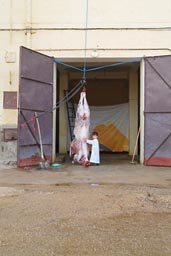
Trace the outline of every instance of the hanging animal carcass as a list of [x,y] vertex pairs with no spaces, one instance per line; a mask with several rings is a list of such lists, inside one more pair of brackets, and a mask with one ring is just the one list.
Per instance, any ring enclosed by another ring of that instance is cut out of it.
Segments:
[[77,162],[77,163],[87,166],[91,165],[90,164],[88,159],[89,153],[89,152],[87,144],[87,140],[89,135],[90,117],[90,112],[89,107],[87,102],[85,89],[84,88],[80,95],[80,99],[78,105],[76,113],[75,126],[74,131],[75,139],[71,142],[70,151],[70,156],[73,156],[73,163]]

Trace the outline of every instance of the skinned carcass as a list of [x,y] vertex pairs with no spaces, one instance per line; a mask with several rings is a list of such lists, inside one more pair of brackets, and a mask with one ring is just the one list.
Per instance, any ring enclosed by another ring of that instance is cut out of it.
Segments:
[[70,156],[73,156],[73,163],[78,162],[76,163],[82,164],[86,166],[89,166],[89,159],[88,161],[89,152],[87,144],[87,140],[89,135],[90,117],[90,112],[88,104],[86,98],[86,94],[85,89],[81,92],[80,97],[80,99],[78,105],[76,113],[75,126],[74,131],[75,139],[71,142],[70,151]]

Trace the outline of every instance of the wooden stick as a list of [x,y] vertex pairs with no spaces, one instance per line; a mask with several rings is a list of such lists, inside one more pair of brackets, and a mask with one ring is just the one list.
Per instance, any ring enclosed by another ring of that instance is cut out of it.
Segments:
[[136,152],[138,143],[139,136],[140,134],[141,128],[140,126],[137,134],[135,143],[134,150],[131,163],[133,164],[134,162]]
[[37,125],[39,137],[39,141],[40,145],[41,156],[42,160],[45,160],[44,156],[43,151],[42,139],[41,134],[39,121],[37,116],[37,112],[35,112],[35,114]]

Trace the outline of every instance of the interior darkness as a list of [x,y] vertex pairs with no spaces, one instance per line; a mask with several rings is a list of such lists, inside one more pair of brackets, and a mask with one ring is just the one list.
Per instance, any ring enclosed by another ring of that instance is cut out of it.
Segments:
[[[87,99],[90,106],[106,106],[119,104],[126,103],[129,101],[129,89],[128,80],[126,79],[89,79],[88,78],[86,87],[87,93]],[[71,89],[80,81],[78,80],[70,80],[69,83],[69,89]],[[77,94],[74,98],[74,102],[78,104],[79,98],[79,94]]]

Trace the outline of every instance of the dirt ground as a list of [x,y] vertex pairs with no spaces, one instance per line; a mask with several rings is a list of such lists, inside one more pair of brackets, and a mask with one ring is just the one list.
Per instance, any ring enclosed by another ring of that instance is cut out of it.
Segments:
[[[49,256],[53,255],[80,256],[84,255],[95,256],[128,256],[126,255],[134,256],[171,256],[171,185],[170,172],[169,168],[164,169],[148,168],[140,166],[130,166],[126,164],[121,165],[117,164],[113,166],[104,165],[100,167],[93,167],[88,170],[82,169],[76,166],[67,166],[56,171],[40,171],[29,169],[22,170],[14,169],[0,170],[0,256]],[[140,182],[139,177],[144,174],[145,179]]]

